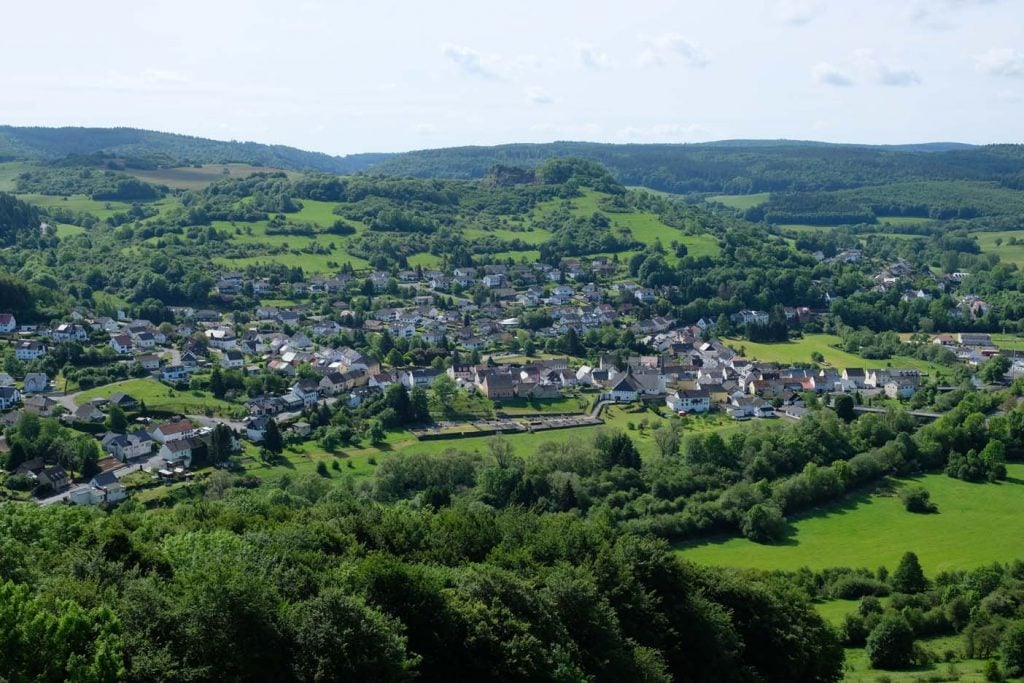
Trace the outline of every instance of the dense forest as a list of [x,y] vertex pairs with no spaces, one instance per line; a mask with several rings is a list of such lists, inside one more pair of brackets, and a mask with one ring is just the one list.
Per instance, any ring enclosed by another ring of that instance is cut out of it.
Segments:
[[1024,147],[1009,145],[968,148],[954,146],[878,147],[782,141],[772,142],[734,141],[683,145],[618,145],[576,142],[566,142],[427,150],[395,155],[371,167],[374,172],[425,177],[480,178],[495,164],[534,166],[549,158],[569,156],[592,160],[606,165],[621,183],[676,193],[719,193],[740,194],[756,192],[821,191],[917,180],[985,180],[998,182],[1019,189],[1024,181]]
[[0,247],[15,246],[37,246],[40,242],[45,240],[40,231],[40,214],[37,208],[18,199],[13,195],[0,192]]
[[92,161],[100,166],[112,157],[142,167],[238,162],[302,171],[315,170],[336,173],[370,172],[388,175],[462,179],[483,178],[498,165],[534,168],[554,158],[574,157],[603,163],[621,183],[681,194],[828,191],[888,183],[933,180],[991,181],[1015,189],[1024,189],[1024,152],[1019,145],[972,146],[953,144],[882,146],[842,145],[794,141],[728,141],[694,144],[608,144],[573,142],[449,148],[393,154],[361,154],[339,157],[297,150],[289,147],[242,142],[221,142],[201,138],[125,128],[21,128],[0,125],[0,159],[58,160],[72,155],[93,156]]
[[0,126],[0,159],[58,160],[71,155],[100,155],[93,160],[102,160],[104,155],[126,159],[142,167],[183,165],[209,163],[243,163],[299,170],[315,170],[336,173],[348,173],[360,170],[388,155],[362,154],[342,158],[314,152],[308,152],[281,145],[265,145],[252,142],[216,141],[197,137],[127,128],[53,128]]
[[147,511],[129,502],[111,514],[87,508],[0,507],[0,622],[4,628],[0,668],[10,681],[331,681],[335,680],[508,681],[834,681],[840,678],[843,654],[837,636],[810,607],[806,595],[780,579],[695,567],[677,560],[665,544],[567,514],[542,515],[521,509],[502,511],[476,504],[451,506],[381,506],[313,475],[284,479],[279,487],[261,490],[222,474],[208,480],[203,498],[168,509]]

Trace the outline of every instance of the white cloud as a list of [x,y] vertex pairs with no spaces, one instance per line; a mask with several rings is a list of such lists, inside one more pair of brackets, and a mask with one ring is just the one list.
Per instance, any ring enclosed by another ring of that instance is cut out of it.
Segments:
[[544,105],[551,104],[555,101],[543,88],[537,87],[532,87],[527,89],[526,94],[527,99],[533,104]]
[[772,13],[778,20],[791,25],[798,26],[803,25],[811,21],[819,12],[820,6],[818,0],[777,0],[772,7]]
[[463,72],[468,75],[488,80],[501,81],[506,79],[500,72],[500,67],[493,58],[486,58],[472,48],[448,43],[442,46],[443,55]]
[[877,59],[872,50],[868,49],[855,50],[853,61],[858,70],[868,79],[877,84],[896,87],[905,87],[920,84],[922,79],[917,72],[907,67],[887,64]]
[[427,123],[418,123],[413,126],[413,130],[416,135],[427,137],[433,135],[438,131],[435,125]]
[[821,84],[833,86],[846,87],[853,85],[854,83],[853,79],[843,71],[837,67],[827,62],[822,62],[812,67],[812,74],[815,81]]
[[703,67],[710,63],[710,57],[700,46],[687,40],[678,34],[670,33],[645,41],[645,47],[639,58],[640,64],[644,66],[664,66],[670,62],[678,60],[690,67]]
[[608,69],[612,67],[612,62],[608,55],[589,44],[583,43],[574,43],[577,64],[582,68],[589,70],[598,71]]
[[1024,53],[1012,48],[993,48],[975,58],[977,70],[990,75],[1009,77],[1024,77]]

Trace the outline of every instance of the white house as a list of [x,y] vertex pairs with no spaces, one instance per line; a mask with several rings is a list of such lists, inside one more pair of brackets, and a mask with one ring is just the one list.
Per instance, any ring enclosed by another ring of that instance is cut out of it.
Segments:
[[244,367],[244,356],[239,350],[226,350],[221,354],[220,363],[221,366],[226,369],[239,369]]
[[666,405],[675,412],[698,413],[708,412],[710,409],[710,395],[707,391],[693,390],[689,391],[681,390],[669,395],[666,399]]
[[163,423],[151,431],[152,438],[161,443],[168,443],[172,441],[185,439],[193,436],[197,433],[194,427],[188,420],[181,419],[176,421]]
[[0,333],[13,333],[17,328],[16,320],[14,315],[10,313],[0,313]]
[[159,452],[160,457],[169,465],[180,465],[186,468],[190,467],[194,456],[199,449],[204,447],[201,441],[196,437],[177,439],[164,443]]
[[21,398],[20,392],[14,387],[9,386],[0,387],[0,410],[6,410],[11,408],[15,405],[20,402]]
[[24,379],[24,389],[25,393],[37,393],[46,391],[49,387],[49,379],[46,373],[27,373]]
[[155,442],[151,435],[143,430],[126,434],[107,434],[101,442],[105,451],[120,460],[126,461],[147,456],[151,454]]
[[40,342],[36,341],[22,341],[15,347],[15,355],[18,360],[25,361],[31,361],[39,358],[46,353],[46,346]]
[[603,398],[617,402],[632,402],[637,400],[643,388],[642,386],[631,373],[625,373],[618,381],[613,384],[609,392]]
[[302,401],[303,406],[308,407],[315,406],[320,399],[319,386],[317,380],[310,378],[304,378],[295,383],[291,388],[291,394],[295,396]]
[[175,382],[187,379],[188,375],[188,369],[181,365],[166,366],[161,372],[161,379],[168,382]]
[[59,342],[86,341],[88,338],[88,333],[82,326],[77,324],[63,323],[56,328],[51,332],[51,336],[54,341]]
[[111,338],[110,345],[113,350],[120,355],[128,355],[132,353],[133,347],[133,342],[130,336],[122,333]]
[[255,443],[261,442],[264,438],[269,420],[268,416],[262,415],[250,419],[245,423],[246,436],[249,440]]

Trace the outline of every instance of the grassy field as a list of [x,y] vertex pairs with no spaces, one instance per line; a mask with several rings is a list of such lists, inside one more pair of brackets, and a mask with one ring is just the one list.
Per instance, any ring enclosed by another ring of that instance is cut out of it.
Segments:
[[765,192],[761,193],[744,195],[719,195],[709,197],[705,200],[709,203],[718,203],[730,208],[742,211],[755,207],[767,201],[770,197],[770,193]]
[[17,196],[24,201],[43,208],[61,208],[76,212],[88,212],[103,220],[117,213],[125,211],[130,208],[130,204],[114,201],[100,201],[94,200],[84,195],[73,195],[69,197],[35,194],[21,194]]
[[16,188],[16,179],[18,175],[26,171],[29,165],[24,162],[4,162],[0,164],[0,191],[9,192],[13,192]]
[[230,415],[239,405],[215,398],[207,392],[180,391],[171,388],[151,378],[127,380],[82,392],[75,398],[77,405],[83,405],[93,398],[99,397],[108,398],[112,393],[120,391],[130,395],[138,400],[145,402],[147,409],[187,414],[209,414]]
[[[997,232],[976,232],[970,233],[976,238],[983,253],[995,253],[999,255],[1001,261],[1014,264],[1024,268],[1024,231],[999,231]],[[1007,244],[1011,238],[1016,238],[1021,243],[1013,245]],[[1001,240],[1001,244],[997,244],[996,240]]]
[[544,243],[551,238],[551,232],[542,228],[531,228],[527,230],[520,231],[505,229],[496,229],[488,230],[477,228],[465,228],[463,233],[467,239],[477,239],[490,236],[505,240],[511,240],[518,239],[532,245],[539,245]]
[[[266,172],[280,172],[280,169],[242,164],[208,164],[200,167],[181,167],[146,170],[126,169],[125,173],[144,181],[173,188],[194,190],[201,189],[218,180],[237,177],[246,177],[255,173]],[[293,172],[285,172],[292,178],[296,178],[302,174]]]
[[[576,216],[588,217],[597,212],[605,213],[613,225],[629,228],[636,239],[645,244],[652,244],[658,240],[668,249],[672,241],[677,241],[686,245],[690,256],[716,256],[719,252],[719,245],[712,235],[688,235],[676,228],[663,224],[656,214],[636,211],[627,213],[610,212],[603,209],[600,202],[602,195],[592,190],[585,190],[582,196],[571,200],[572,206],[571,212]],[[540,218],[561,206],[562,199],[540,203],[535,210],[534,217]],[[668,253],[667,259],[674,262],[675,256]]]
[[794,522],[787,540],[777,545],[761,545],[742,538],[716,539],[680,549],[681,556],[698,563],[770,569],[793,570],[805,566],[815,569],[838,566],[875,568],[883,564],[893,570],[903,553],[911,549],[918,555],[926,573],[977,567],[996,561],[1024,560],[1024,517],[1018,512],[1024,496],[1024,464],[1009,464],[1009,480],[1001,483],[972,484],[937,473],[893,482],[894,487],[914,483],[925,487],[938,507],[938,514],[920,515],[908,513],[891,489],[873,494],[863,493],[818,510]]
[[890,366],[916,368],[924,372],[932,374],[944,368],[912,357],[898,356],[884,360],[867,360],[856,355],[837,349],[833,345],[840,342],[840,338],[834,335],[820,334],[807,334],[803,338],[783,343],[757,343],[734,338],[724,338],[724,342],[734,349],[741,352],[751,360],[789,364],[797,362],[811,363],[811,353],[817,351],[824,356],[826,364],[839,369],[850,367],[877,368]]
[[[256,244],[268,249],[273,249],[274,253],[241,258],[216,258],[215,262],[231,268],[240,268],[259,263],[277,263],[291,267],[300,266],[307,272],[328,272],[337,270],[340,264],[347,262],[357,269],[368,268],[369,264],[364,260],[349,254],[344,249],[346,237],[332,234],[319,234],[312,236],[290,235],[266,235],[267,221],[233,224],[222,221],[213,221],[213,227],[230,233],[232,242],[239,244]],[[339,218],[333,213],[334,203],[302,199],[303,209],[287,216],[294,223],[310,223],[323,227],[331,226]],[[313,254],[301,251],[313,245],[328,252]],[[366,229],[362,224],[351,222],[359,234]]]
[[87,229],[78,226],[67,224],[57,224],[56,229],[56,233],[58,237],[63,238],[85,233]]

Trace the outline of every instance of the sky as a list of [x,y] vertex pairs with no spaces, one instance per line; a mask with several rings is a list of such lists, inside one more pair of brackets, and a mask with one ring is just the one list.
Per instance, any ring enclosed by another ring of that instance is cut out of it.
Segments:
[[563,0],[497,2],[456,0],[351,2],[347,0],[129,0],[10,2],[3,9],[5,63],[0,69],[0,123],[14,125],[130,126],[228,140],[252,140],[336,154],[559,140],[678,143],[740,138],[782,138],[880,144],[935,141],[1024,142],[1024,3],[1020,0],[733,0],[728,2]]

